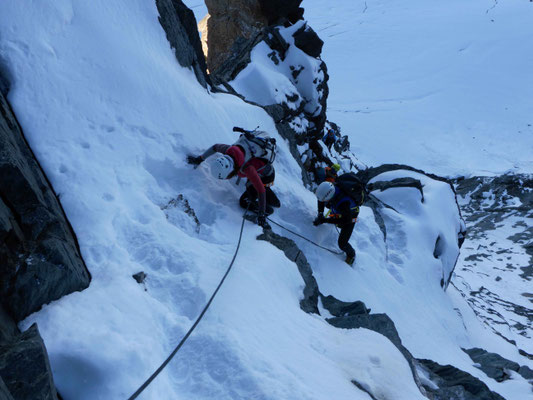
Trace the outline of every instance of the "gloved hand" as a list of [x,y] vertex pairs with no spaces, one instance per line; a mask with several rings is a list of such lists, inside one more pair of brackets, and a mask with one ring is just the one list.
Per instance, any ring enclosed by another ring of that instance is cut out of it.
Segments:
[[204,161],[202,157],[203,156],[198,156],[188,155],[187,158],[187,163],[195,166],[193,167],[196,168]]
[[265,229],[271,229],[271,227],[267,221],[265,215],[262,213],[258,215],[257,220],[257,224]]
[[318,215],[316,219],[313,221],[313,225],[316,226],[323,224],[325,221],[325,217],[322,215]]

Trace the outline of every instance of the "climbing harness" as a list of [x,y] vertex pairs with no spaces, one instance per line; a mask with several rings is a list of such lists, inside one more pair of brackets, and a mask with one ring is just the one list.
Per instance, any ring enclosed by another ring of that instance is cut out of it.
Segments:
[[246,220],[247,208],[243,215],[238,242],[235,252],[227,270],[223,276],[219,284],[213,293],[211,297],[195,322],[179,343],[167,358],[153,374],[141,385],[133,395],[128,398],[128,400],[133,400],[137,398],[149,385],[166,366],[172,359],[190,336],[205,314],[229,273],[233,265],[239,250],[241,242],[244,226]]
[[268,217],[267,216],[267,220],[271,222],[281,228],[305,240],[316,246],[333,254],[338,255],[343,255],[344,253],[335,251],[325,247],[293,231],[274,221]]

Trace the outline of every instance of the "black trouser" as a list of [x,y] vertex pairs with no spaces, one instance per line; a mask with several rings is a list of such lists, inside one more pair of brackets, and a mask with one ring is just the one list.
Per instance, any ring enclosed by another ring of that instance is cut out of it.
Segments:
[[340,249],[346,253],[347,257],[355,257],[355,251],[351,245],[349,244],[349,240],[353,232],[354,227],[356,223],[350,223],[340,226],[340,232],[338,240],[338,245]]
[[[250,202],[256,202],[258,199],[258,194],[254,186],[248,181],[246,184],[246,189],[240,198],[239,202],[241,207],[247,209]],[[281,204],[280,205],[280,201],[276,195],[270,188],[271,187],[266,187],[266,204],[272,207],[279,208]],[[275,173],[273,171],[270,175],[262,177],[261,178],[262,183],[266,185],[274,182],[275,177]]]

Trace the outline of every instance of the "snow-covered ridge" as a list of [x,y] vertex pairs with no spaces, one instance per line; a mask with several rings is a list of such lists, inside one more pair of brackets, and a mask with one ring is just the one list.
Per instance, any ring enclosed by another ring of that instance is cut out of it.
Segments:
[[[37,320],[48,348],[56,383],[64,398],[92,399],[125,398],[157,367],[195,319],[228,264],[235,247],[242,214],[236,201],[243,188],[228,182],[213,181],[207,165],[193,171],[184,161],[186,153],[201,151],[216,142],[235,142],[231,126],[262,127],[278,139],[276,192],[284,205],[272,218],[332,249],[338,234],[330,227],[312,228],[310,223],[316,211],[315,197],[301,182],[301,172],[286,143],[276,132],[274,121],[261,109],[228,94],[210,94],[197,83],[192,71],[178,66],[159,23],[155,5],[142,1],[96,2],[66,1],[52,4],[36,3],[30,12],[18,1],[7,1],[0,19],[0,54],[9,61],[16,83],[10,98],[32,146],[58,193],[80,241],[82,253],[94,278],[90,288],[50,304],[24,322],[23,327]],[[368,399],[370,392],[376,399],[423,399],[405,356],[385,336],[367,329],[337,329],[324,319],[335,315],[322,303],[320,316],[302,312],[300,305],[305,282],[294,263],[270,243],[256,240],[260,228],[247,223],[241,249],[233,272],[206,317],[178,356],[144,394],[144,398],[247,399]],[[361,300],[376,313],[386,313],[395,323],[403,343],[415,357],[453,365],[486,382],[489,388],[508,397],[530,393],[523,377],[497,384],[478,369],[460,347],[471,348],[475,344],[501,352],[510,359],[518,358],[513,347],[485,334],[461,296],[441,290],[459,245],[453,239],[462,228],[451,188],[406,170],[378,178],[384,182],[401,176],[419,179],[424,189],[390,188],[374,195],[390,207],[382,210],[387,239],[370,207],[363,207],[352,242],[359,253],[355,270],[347,267],[339,258],[293,237],[307,259],[322,294],[349,303]],[[137,284],[130,276],[142,270],[147,274],[145,287]],[[434,253],[438,236],[448,243],[444,251]],[[183,209],[186,200],[201,226]]]

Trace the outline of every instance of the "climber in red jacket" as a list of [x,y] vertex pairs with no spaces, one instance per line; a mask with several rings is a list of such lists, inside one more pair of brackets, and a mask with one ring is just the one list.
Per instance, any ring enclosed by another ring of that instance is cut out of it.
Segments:
[[274,183],[275,173],[273,165],[266,160],[262,158],[247,156],[245,149],[239,145],[214,144],[200,156],[189,155],[187,158],[187,163],[197,166],[209,157],[215,153],[223,154],[215,160],[211,167],[211,171],[214,177],[221,179],[229,179],[235,176],[248,179],[246,185],[246,190],[241,197],[239,202],[242,207],[257,212],[257,224],[269,230],[270,226],[266,220],[267,203],[268,205],[268,211],[272,212],[272,207],[280,207],[280,201],[270,187]]

